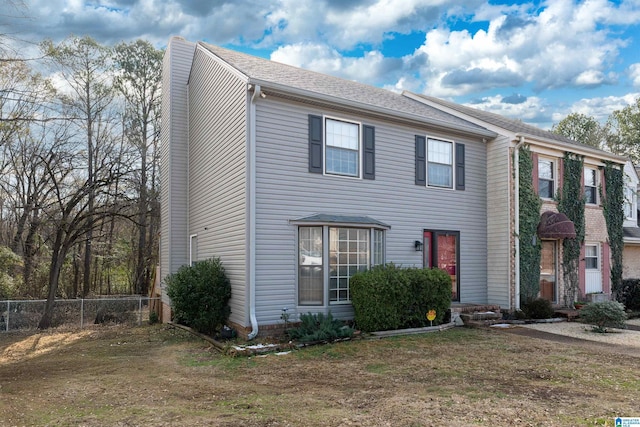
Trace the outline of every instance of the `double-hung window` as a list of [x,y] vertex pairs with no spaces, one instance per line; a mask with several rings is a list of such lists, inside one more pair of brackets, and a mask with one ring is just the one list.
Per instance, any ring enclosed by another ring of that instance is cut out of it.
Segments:
[[636,192],[632,185],[625,185],[625,195],[624,206],[625,218],[628,220],[635,220],[637,215],[636,212],[636,208],[637,202],[636,197]]
[[436,187],[453,188],[453,142],[434,139],[427,139],[427,169],[428,185]]
[[375,180],[375,127],[373,126],[345,120],[321,116],[309,115],[309,147],[309,172],[313,173]]
[[546,199],[553,199],[555,192],[555,166],[554,161],[547,159],[539,158],[538,163],[538,185],[539,197]]
[[325,120],[326,143],[325,146],[325,159],[326,157],[325,169],[327,174],[343,175],[356,177],[360,176],[360,128],[359,124],[327,118]]
[[597,204],[597,180],[598,174],[596,169],[585,167],[584,170],[584,186],[585,200],[587,204]]
[[317,226],[298,226],[298,305],[325,305],[325,297],[329,305],[351,303],[350,286],[350,278],[357,272],[366,270],[375,265],[384,264],[385,240],[385,234],[384,229],[353,225],[344,226],[321,225]]

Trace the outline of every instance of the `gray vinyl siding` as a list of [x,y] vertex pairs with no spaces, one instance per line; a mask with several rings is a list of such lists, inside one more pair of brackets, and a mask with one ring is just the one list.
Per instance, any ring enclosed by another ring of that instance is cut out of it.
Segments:
[[510,139],[504,135],[488,143],[487,152],[487,233],[488,237],[487,266],[488,275],[487,298],[489,303],[496,304],[506,308],[510,306],[511,261],[513,257],[510,247],[510,226],[511,222],[510,199],[511,194],[510,187],[511,171],[510,167],[511,155],[509,151]]
[[[486,303],[487,288],[486,148],[483,142],[434,132],[426,128],[410,128],[387,121],[373,120],[340,112],[314,108],[310,106],[283,102],[271,96],[257,103],[256,230],[256,311],[259,324],[279,323],[282,307],[293,308],[293,321],[301,313],[319,310],[313,307],[296,307],[296,276],[297,262],[296,245],[296,227],[288,221],[317,213],[368,216],[390,225],[386,241],[386,261],[405,266],[423,266],[422,252],[415,252],[413,241],[422,239],[424,229],[460,231],[460,273],[462,302]],[[375,181],[308,173],[308,114],[328,115],[375,126],[376,156],[376,170]],[[457,141],[466,145],[466,191],[435,189],[415,185],[414,168],[414,138],[417,134]],[[352,316],[352,306],[333,305],[328,308],[339,317]]]
[[[193,55],[194,45],[178,38],[173,38],[163,60],[163,89],[161,143],[160,149],[161,163],[160,169],[161,195],[161,228],[160,251],[161,279],[174,272],[182,265],[188,262],[187,227],[187,157],[188,135],[187,83]],[[169,301],[163,292],[163,301]]]
[[230,320],[244,326],[248,326],[247,293],[247,208],[246,142],[247,138],[247,87],[244,81],[205,52],[198,48],[194,57],[194,62],[189,84],[190,131],[189,164],[189,235],[197,234],[197,260],[220,257],[232,285],[231,312]]

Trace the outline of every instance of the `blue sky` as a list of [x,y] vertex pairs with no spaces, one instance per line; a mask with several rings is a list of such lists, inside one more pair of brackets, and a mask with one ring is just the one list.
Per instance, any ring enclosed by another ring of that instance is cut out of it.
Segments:
[[591,0],[586,1],[558,0],[517,2],[466,0],[150,0],[28,0],[20,18],[14,13],[0,12],[0,32],[27,42],[38,42],[47,37],[59,42],[70,34],[89,35],[106,45],[143,38],[160,48],[175,34],[192,41],[201,40],[298,66],[398,91],[407,90],[439,97],[512,117],[545,128],[574,112],[590,115],[604,122],[610,113],[631,103],[640,96],[640,0],[619,1]]

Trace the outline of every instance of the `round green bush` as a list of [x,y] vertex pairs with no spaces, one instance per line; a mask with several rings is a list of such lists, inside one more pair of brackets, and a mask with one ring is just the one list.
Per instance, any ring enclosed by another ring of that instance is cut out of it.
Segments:
[[174,316],[174,321],[192,328],[204,334],[213,335],[225,324],[230,313],[229,300],[231,296],[231,285],[219,258],[214,258],[209,260],[199,261],[192,266],[183,266],[175,273],[165,279],[167,286],[167,294],[171,299]]
[[548,319],[554,317],[554,310],[550,301],[542,298],[538,298],[528,302],[521,308],[525,314],[526,318],[533,319]]
[[580,310],[580,319],[586,323],[592,325],[594,331],[603,333],[607,331],[608,328],[618,328],[622,329],[626,328],[625,322],[627,318],[624,305],[616,301],[605,301],[599,302],[589,303]]

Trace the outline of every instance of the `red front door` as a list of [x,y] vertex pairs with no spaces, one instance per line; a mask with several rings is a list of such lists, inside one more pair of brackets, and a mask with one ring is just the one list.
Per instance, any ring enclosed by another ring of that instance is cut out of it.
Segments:
[[452,286],[452,301],[460,301],[458,273],[459,251],[459,232],[455,231],[424,231],[424,265],[429,268],[434,267],[439,268],[448,273],[451,278]]

